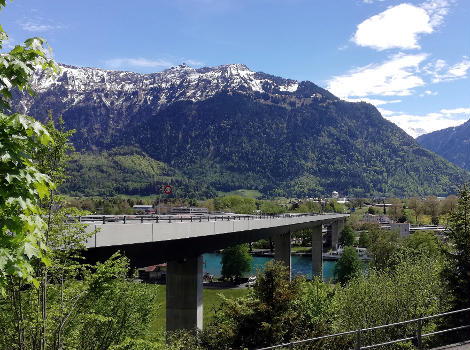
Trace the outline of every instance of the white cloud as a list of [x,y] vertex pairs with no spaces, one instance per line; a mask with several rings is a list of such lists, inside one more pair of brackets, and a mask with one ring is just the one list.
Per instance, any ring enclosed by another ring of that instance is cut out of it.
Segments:
[[446,0],[430,0],[421,4],[421,7],[426,10],[426,11],[430,17],[430,23],[433,28],[441,24],[442,24],[444,18],[447,14],[449,10],[450,1]]
[[204,62],[197,60],[192,59],[183,60],[186,61],[184,62],[191,66],[195,67],[199,67],[204,65]]
[[423,33],[426,34],[432,33],[433,29],[430,16],[423,8],[404,3],[390,8],[377,15],[368,18],[357,26],[357,30],[352,39],[353,42],[360,46],[364,46],[371,47],[378,50],[383,50],[392,48],[411,49],[416,49],[420,48],[418,41],[418,35]]
[[16,45],[16,41],[11,37],[10,38],[9,36],[5,38],[2,43],[2,51],[4,51],[4,52],[12,50],[15,46]]
[[39,22],[28,20],[30,21],[22,22],[20,24],[21,28],[26,31],[33,32],[44,32],[49,31],[56,28],[54,26],[47,24],[37,23]]
[[105,61],[105,63],[109,68],[114,69],[118,69],[127,67],[150,68],[166,68],[176,65],[171,62],[167,60],[163,59],[154,59],[154,60],[143,58],[116,58],[110,59]]
[[420,93],[419,95],[420,97],[429,96],[434,96],[438,95],[438,92],[437,91],[425,90],[425,92],[424,93]]
[[451,66],[448,65],[447,62],[441,59],[436,60],[435,62],[429,63],[424,67],[424,71],[432,77],[432,82],[436,83],[444,81],[451,81],[468,77],[467,76],[467,72],[470,68],[470,61],[467,57],[463,57],[462,61],[455,64]]
[[389,116],[395,114],[395,112],[393,112],[393,111],[381,108],[378,108],[379,112],[383,115],[381,116]]
[[[393,48],[408,49],[420,49],[418,41],[419,35],[432,33],[436,27],[442,23],[449,10],[450,0],[429,0],[417,6],[407,3],[405,3],[390,7],[386,10],[365,20],[357,26],[357,30],[351,40],[355,43],[360,46],[370,47],[380,51]],[[362,0],[367,3],[371,3],[375,0]]]
[[418,69],[421,62],[427,58],[426,54],[409,55],[399,54],[392,56],[389,60],[377,65],[369,65],[357,68],[342,76],[336,76],[327,82],[327,89],[336,95],[341,98],[345,98],[364,97],[373,95],[388,96],[403,96],[411,94],[413,88],[419,87],[425,85],[424,81],[417,74]]
[[[415,138],[423,134],[450,127],[454,127],[463,123],[468,119],[468,115],[470,112],[470,108],[457,108],[455,109],[443,109],[439,112],[435,112],[424,115],[416,115],[393,113],[383,114],[384,118],[394,123],[401,128],[411,136]],[[460,118],[456,116],[460,114]]]
[[457,108],[453,109],[441,109],[441,111],[440,112],[447,116],[458,114],[470,115],[470,108]]

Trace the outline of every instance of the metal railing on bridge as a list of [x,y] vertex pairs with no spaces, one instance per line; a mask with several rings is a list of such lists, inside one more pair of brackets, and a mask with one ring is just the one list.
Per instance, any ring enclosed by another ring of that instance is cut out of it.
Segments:
[[136,223],[155,223],[164,222],[168,223],[177,222],[192,222],[215,221],[245,220],[266,219],[285,218],[300,217],[316,215],[333,215],[338,213],[293,213],[289,214],[271,214],[249,215],[240,214],[208,215],[90,215],[74,217],[69,217],[70,221],[78,220],[79,222],[90,223],[99,223],[103,224],[110,223],[120,223],[125,224],[131,222]]
[[[325,339],[349,335],[355,335],[355,350],[370,349],[407,341],[414,340],[418,349],[422,350],[423,348],[422,338],[463,329],[470,328],[470,324],[444,329],[428,333],[423,333],[423,322],[436,318],[470,311],[470,307],[465,309],[462,309],[414,319],[390,324],[366,328],[343,332],[329,335],[306,339],[291,342],[257,349],[260,350],[283,349],[292,349],[297,345],[307,344]],[[403,325],[409,324],[411,323],[416,323],[415,333],[411,336],[375,344],[363,345],[361,341],[362,336],[365,332],[393,327]]]

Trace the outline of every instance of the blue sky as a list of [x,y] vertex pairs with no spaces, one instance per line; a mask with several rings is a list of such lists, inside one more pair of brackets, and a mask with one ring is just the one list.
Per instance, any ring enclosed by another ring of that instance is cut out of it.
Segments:
[[389,1],[383,0],[176,0],[169,1],[143,0],[132,2],[101,0],[97,1],[33,0],[16,0],[0,13],[0,22],[10,37],[8,48],[32,36],[41,36],[49,42],[58,63],[146,73],[160,71],[183,62],[194,67],[211,66],[233,63],[244,63],[251,69],[297,80],[309,80],[343,98],[353,101],[367,101],[377,106],[384,117],[394,122],[413,136],[462,123],[470,116],[470,87],[468,78],[470,66],[470,0]]

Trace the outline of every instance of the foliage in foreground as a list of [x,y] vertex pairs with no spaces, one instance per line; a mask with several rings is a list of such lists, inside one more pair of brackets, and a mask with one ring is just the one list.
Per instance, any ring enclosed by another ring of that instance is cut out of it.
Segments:
[[[16,45],[9,53],[0,53],[0,294],[4,294],[7,281],[11,276],[20,278],[30,283],[39,284],[33,277],[33,268],[30,260],[37,257],[46,263],[44,239],[42,232],[45,227],[38,204],[39,200],[47,196],[48,190],[53,185],[48,177],[35,168],[31,158],[36,147],[51,142],[50,136],[41,124],[29,116],[18,114],[6,114],[10,109],[11,91],[15,88],[26,91],[32,95],[30,80],[35,68],[41,68],[48,72],[57,71],[57,67],[53,61],[47,58],[47,44],[43,39],[37,38],[26,39],[24,45]],[[0,25],[0,50],[9,37]],[[5,6],[5,1],[0,1],[0,9]]]
[[[72,269],[75,276],[71,276],[72,271],[65,271],[66,276],[54,274],[55,278],[67,278],[63,283],[57,282],[48,284],[47,302],[46,339],[49,349],[107,349],[114,344],[118,344],[127,337],[134,338],[142,335],[153,316],[154,296],[151,289],[144,285],[131,283],[126,277],[128,273],[128,260],[117,255],[105,262],[94,267],[85,267]],[[0,298],[0,349],[38,349],[41,322],[36,311],[39,308],[36,289],[23,286],[24,290],[13,289],[14,285],[7,293],[7,298]]]

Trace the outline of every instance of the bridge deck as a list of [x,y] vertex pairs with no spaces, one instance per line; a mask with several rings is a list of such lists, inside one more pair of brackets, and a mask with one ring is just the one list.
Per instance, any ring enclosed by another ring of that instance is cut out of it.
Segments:
[[82,217],[80,221],[91,224],[88,228],[89,232],[99,228],[99,232],[89,239],[85,245],[90,249],[104,247],[185,239],[254,231],[269,230],[274,235],[278,229],[294,231],[303,227],[329,224],[338,219],[347,217],[347,214],[318,214],[316,215],[295,215],[261,216],[238,215],[234,216],[173,216],[145,217],[119,216],[110,216],[104,217],[98,216]]
[[89,230],[100,230],[85,243],[88,249],[86,254],[90,262],[106,259],[118,250],[127,255],[134,266],[145,266],[177,259],[195,256],[208,252],[212,252],[235,244],[254,242],[260,239],[275,237],[281,234],[295,231],[300,229],[333,224],[346,218],[348,214],[318,214],[314,215],[247,216],[216,217],[212,216],[191,219],[178,216],[169,219],[165,216],[164,220],[155,218],[143,220],[139,218],[137,222],[126,219],[126,224],[122,217],[113,217],[113,222],[106,221],[104,225],[102,219],[95,217],[91,218],[83,217],[81,222],[90,222]]

